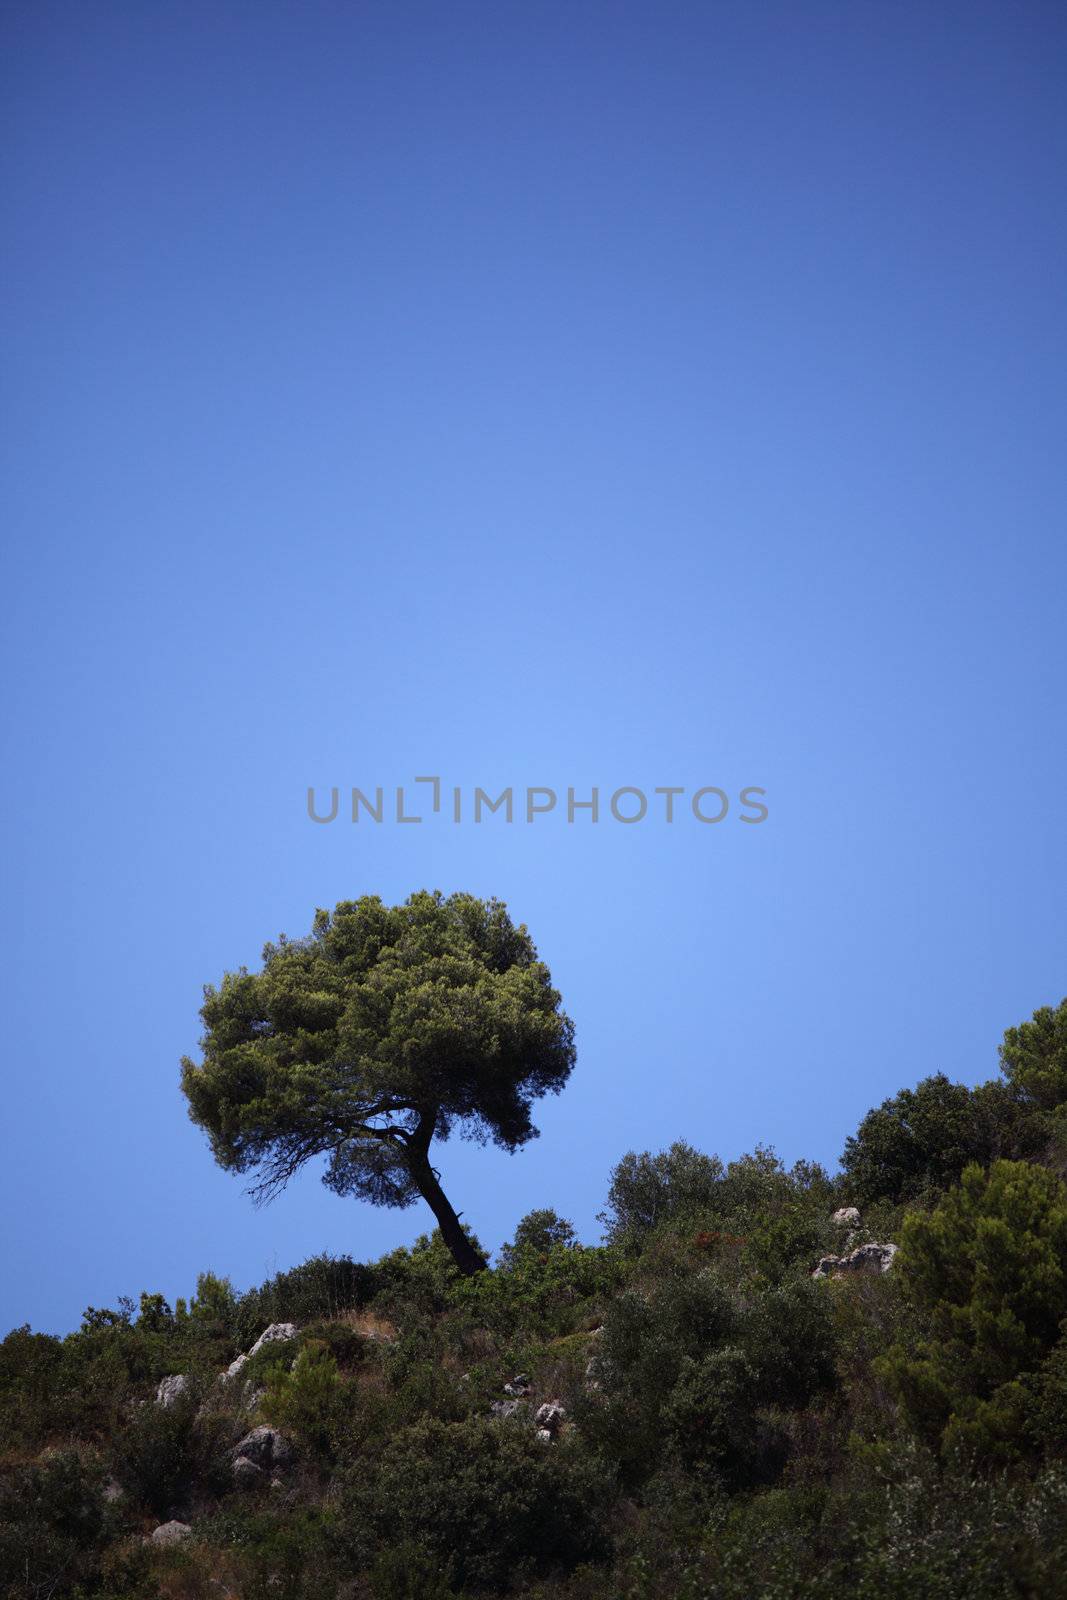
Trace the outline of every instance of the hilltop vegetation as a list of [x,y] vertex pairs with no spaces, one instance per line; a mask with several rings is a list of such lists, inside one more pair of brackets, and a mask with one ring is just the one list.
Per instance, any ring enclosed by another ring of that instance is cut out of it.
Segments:
[[433,1600],[510,1594],[566,1600],[786,1600],[849,1595],[857,1600],[995,1600],[1067,1593],[1067,1000],[1006,1035],[1001,1079],[972,1089],[932,1076],[869,1113],[847,1144],[838,1176],[803,1161],[789,1169],[764,1148],[727,1164],[686,1144],[623,1156],[608,1180],[601,1244],[583,1244],[552,1208],[531,1213],[488,1270],[465,1274],[438,1231],[371,1264],[318,1257],[243,1294],[206,1272],[191,1299],[171,1307],[157,1294],[86,1312],[80,1331],[61,1339],[18,1328],[0,1344],[0,1589],[14,1597],[331,1600]]

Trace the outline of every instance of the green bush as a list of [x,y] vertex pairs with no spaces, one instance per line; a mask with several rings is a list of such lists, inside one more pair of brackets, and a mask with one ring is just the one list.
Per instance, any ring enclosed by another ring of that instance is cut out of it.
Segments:
[[1050,1172],[1026,1163],[1000,1161],[986,1174],[977,1165],[965,1169],[961,1185],[944,1196],[931,1215],[913,1214],[906,1220],[896,1270],[911,1301],[927,1317],[927,1333],[914,1345],[895,1347],[877,1366],[896,1387],[911,1419],[926,1438],[948,1450],[963,1448],[996,1458],[1010,1458],[1020,1445],[1025,1426],[1026,1394],[1019,1380],[1038,1369],[1055,1344],[1067,1309],[1067,1186]]
[[260,1402],[260,1410],[267,1420],[286,1432],[291,1432],[319,1458],[326,1457],[345,1418],[345,1384],[339,1373],[335,1357],[325,1346],[312,1343],[302,1347],[290,1369],[279,1363],[266,1372],[266,1391]]
[[41,1597],[71,1593],[82,1579],[92,1574],[106,1531],[106,1506],[103,1496],[103,1475],[99,1461],[75,1449],[49,1451],[34,1462],[0,1467],[0,1590],[12,1600],[37,1600]]
[[153,1400],[134,1402],[115,1432],[111,1445],[111,1471],[132,1502],[164,1520],[176,1515],[186,1505],[194,1489],[199,1494],[220,1494],[230,1483],[227,1448],[234,1440],[233,1424],[226,1417],[213,1412],[197,1415],[201,1397],[194,1387],[169,1406],[160,1406]]
[[234,1318],[234,1335],[239,1348],[246,1350],[269,1324],[291,1321],[299,1327],[366,1306],[381,1286],[375,1267],[353,1261],[347,1257],[335,1258],[322,1254],[276,1276],[240,1297]]
[[422,1422],[402,1431],[384,1447],[373,1478],[355,1472],[343,1490],[344,1545],[362,1562],[392,1547],[401,1535],[459,1587],[500,1589],[525,1577],[568,1568],[601,1552],[605,1547],[594,1517],[603,1496],[603,1479],[589,1463],[563,1446],[548,1448],[538,1443],[530,1429],[479,1418],[462,1423]]

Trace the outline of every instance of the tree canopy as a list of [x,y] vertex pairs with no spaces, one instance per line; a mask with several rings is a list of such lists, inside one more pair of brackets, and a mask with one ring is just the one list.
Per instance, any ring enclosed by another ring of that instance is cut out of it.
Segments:
[[205,988],[203,1062],[182,1059],[182,1084],[192,1119],[208,1133],[215,1158],[224,1168],[253,1175],[252,1193],[268,1199],[314,1156],[327,1157],[324,1181],[332,1190],[380,1205],[407,1207],[421,1196],[430,1206],[457,1265],[468,1274],[484,1264],[444,1194],[428,1156],[433,1139],[446,1140],[452,1132],[513,1151],[537,1135],[530,1109],[538,1096],[563,1089],[575,1062],[574,1028],[525,927],[513,924],[504,903],[422,890],[395,908],[370,895],[316,912],[310,936],[265,945],[261,972],[241,968]]

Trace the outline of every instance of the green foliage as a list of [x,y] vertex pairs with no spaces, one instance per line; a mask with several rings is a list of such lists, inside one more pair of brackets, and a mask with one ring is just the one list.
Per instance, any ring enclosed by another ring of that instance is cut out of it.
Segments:
[[105,1537],[106,1513],[99,1463],[76,1449],[48,1451],[35,1461],[0,1468],[0,1590],[12,1600],[37,1600],[41,1597],[71,1593],[78,1581],[92,1571],[94,1555]]
[[374,1478],[354,1473],[344,1489],[342,1539],[359,1561],[392,1546],[399,1532],[460,1587],[499,1589],[527,1576],[570,1567],[596,1553],[602,1544],[594,1516],[603,1494],[603,1480],[592,1465],[568,1450],[548,1451],[526,1430],[480,1418],[461,1423],[421,1422],[401,1432],[384,1447]]
[[[972,1090],[932,1077],[869,1114],[850,1145],[844,1181],[761,1148],[726,1165],[686,1144],[624,1157],[612,1174],[605,1247],[583,1247],[570,1223],[545,1206],[524,1216],[492,1269],[469,1275],[440,1228],[370,1264],[318,1256],[243,1294],[209,1272],[173,1311],[157,1293],[86,1312],[80,1331],[61,1340],[17,1328],[0,1345],[0,1592],[29,1600],[206,1600],[222,1592],[294,1600],[453,1600],[521,1593],[535,1600],[955,1600],[1067,1596],[1067,1191],[1058,1176],[1060,1014],[1046,1010],[1005,1038],[1005,1080]],[[340,1060],[321,1050],[329,995],[379,983],[392,1005],[391,975],[366,949],[396,914],[362,901],[327,958],[308,945],[266,962],[278,984],[270,1027],[223,1017],[257,1041],[301,1038],[300,1073]],[[431,904],[399,909],[410,963],[463,961],[464,910]],[[232,1475],[233,1444],[261,1419],[281,1429],[295,1452],[270,1485],[251,1492]],[[842,1250],[846,1237],[902,1243],[890,1273],[811,1280],[818,1256]],[[296,1323],[294,1339],[266,1344],[231,1384],[219,1372],[274,1322]],[[176,1516],[193,1524],[193,1537],[165,1550],[143,1539],[153,1522]],[[158,1378],[176,1372],[191,1379],[176,1405],[156,1404]],[[848,1185],[863,1219],[846,1230],[830,1220]],[[551,1438],[537,1437],[537,1408],[559,1402]],[[432,1029],[443,1019],[438,990],[426,1001]],[[340,967],[336,992],[318,960]],[[489,1415],[507,1392],[513,1414]],[[485,1254],[456,1221],[471,1255]]]
[[150,1400],[133,1403],[116,1429],[111,1442],[110,1463],[112,1474],[135,1505],[164,1519],[177,1515],[188,1499],[195,1485],[199,1492],[220,1493],[229,1483],[226,1447],[233,1442],[233,1431],[226,1418],[216,1414],[197,1416],[201,1395],[189,1390],[166,1408]]
[[514,1240],[501,1246],[498,1264],[506,1270],[518,1266],[531,1255],[538,1256],[546,1254],[555,1246],[572,1247],[578,1242],[572,1223],[562,1218],[551,1208],[542,1208],[530,1212],[518,1222]]
[[885,1374],[896,1384],[909,1415],[924,1435],[948,1450],[964,1448],[990,1454],[1014,1453],[1024,1424],[1025,1398],[1019,1379],[1036,1370],[1053,1347],[1067,1309],[1067,1187],[1050,1172],[1026,1163],[999,1161],[985,1174],[977,1165],[966,1168],[960,1186],[948,1192],[930,1215],[914,1214],[906,1219],[897,1267],[907,1294],[927,1316],[927,1334],[913,1346],[895,1348],[883,1363]]
[[259,1193],[272,1194],[314,1155],[328,1157],[324,1180],[331,1189],[381,1205],[408,1206],[421,1195],[429,1202],[461,1269],[470,1272],[479,1266],[427,1156],[433,1139],[447,1139],[454,1128],[513,1152],[536,1134],[530,1108],[538,1096],[563,1089],[574,1063],[573,1027],[525,928],[514,926],[501,902],[423,892],[390,909],[372,895],[317,912],[310,937],[265,946],[262,971],[227,973],[219,987],[205,988],[203,1063],[182,1060],[182,1084],[192,1118],[208,1133],[216,1160],[229,1170],[257,1173]]
[[612,1172],[608,1210],[601,1215],[608,1243],[632,1255],[646,1248],[657,1233],[690,1231],[701,1249],[726,1240],[743,1250],[748,1264],[776,1281],[800,1259],[816,1256],[826,1240],[827,1211],[835,1194],[830,1180],[818,1164],[799,1162],[788,1172],[773,1151],[760,1147],[725,1166],[718,1158],[704,1155],[680,1141],[662,1153],[628,1153]]
[[822,1285],[799,1280],[773,1289],[752,1284],[742,1298],[709,1270],[683,1277],[673,1277],[650,1292],[628,1292],[613,1302],[598,1340],[593,1366],[600,1389],[578,1402],[578,1420],[586,1437],[603,1455],[617,1463],[629,1483],[636,1485],[666,1464],[672,1449],[687,1468],[699,1467],[733,1488],[777,1476],[786,1450],[782,1433],[759,1415],[771,1408],[789,1409],[804,1405],[833,1382],[835,1349],[831,1307]]
[[372,1266],[355,1262],[348,1257],[333,1258],[319,1255],[290,1270],[278,1273],[260,1287],[250,1290],[239,1298],[233,1317],[233,1335],[238,1348],[247,1349],[268,1324],[279,1322],[292,1322],[298,1326],[363,1308],[381,1288],[384,1280]]
[[842,1162],[849,1196],[863,1208],[878,1200],[930,1203],[947,1186],[959,1181],[965,1167],[974,1162],[984,1166],[1001,1157],[1030,1156],[1039,1151],[1046,1137],[1042,1126],[1033,1119],[1012,1086],[992,1081],[973,1090],[938,1073],[921,1081],[914,1090],[904,1089],[867,1114],[855,1135],[847,1139]]
[[599,1218],[604,1225],[607,1242],[631,1249],[640,1248],[641,1241],[657,1227],[669,1222],[693,1220],[714,1209],[716,1188],[724,1173],[720,1159],[702,1154],[684,1141],[677,1141],[666,1151],[657,1154],[628,1152],[611,1173],[607,1210]]
[[560,1335],[576,1330],[622,1281],[624,1265],[618,1253],[610,1249],[585,1248],[556,1241],[543,1251],[527,1245],[511,1249],[506,1264],[497,1270],[461,1280],[452,1287],[447,1303],[463,1311],[469,1319],[500,1332]]
[[327,1454],[345,1417],[343,1401],[345,1388],[335,1357],[325,1345],[317,1343],[304,1344],[290,1369],[280,1364],[269,1368],[266,1374],[266,1392],[259,1405],[264,1417],[283,1431],[291,1432],[317,1456],[322,1457]]
[[1002,1069],[1007,1079],[1030,1103],[1047,1110],[1054,1110],[1067,1104],[1067,997],[1054,1009],[1046,1005],[1034,1012],[1032,1020],[1006,1030],[1000,1053]]

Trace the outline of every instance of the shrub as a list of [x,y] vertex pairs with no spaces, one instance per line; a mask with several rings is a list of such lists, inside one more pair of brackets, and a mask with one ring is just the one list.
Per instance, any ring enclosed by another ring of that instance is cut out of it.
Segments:
[[537,1442],[531,1430],[480,1418],[461,1423],[424,1421],[402,1431],[385,1445],[374,1477],[353,1473],[343,1490],[344,1542],[362,1560],[394,1545],[399,1531],[440,1569],[450,1569],[457,1586],[500,1588],[527,1576],[570,1567],[598,1553],[604,1547],[593,1517],[604,1487],[593,1467],[562,1445],[549,1450]]
[[611,1173],[607,1210],[600,1215],[607,1242],[629,1249],[639,1248],[642,1238],[661,1224],[695,1218],[715,1208],[716,1188],[724,1172],[719,1157],[703,1155],[684,1141],[678,1141],[659,1154],[627,1152]]
[[271,1279],[240,1297],[234,1321],[234,1331],[238,1345],[245,1350],[270,1323],[292,1322],[299,1326],[337,1316],[344,1312],[365,1307],[380,1286],[376,1268],[344,1258],[333,1258],[323,1254]]
[[343,1418],[344,1383],[340,1376],[335,1358],[324,1345],[310,1343],[301,1349],[290,1370],[279,1364],[266,1372],[266,1392],[259,1405],[263,1415],[280,1429],[293,1432],[318,1456],[325,1457]]
[[526,1256],[547,1254],[554,1246],[571,1247],[577,1243],[574,1227],[549,1207],[532,1211],[523,1217],[517,1225],[514,1240],[501,1246],[498,1267],[508,1270],[518,1265]]
[[964,1447],[996,1455],[1013,1452],[1022,1431],[1025,1396],[1017,1380],[1038,1368],[1055,1343],[1067,1306],[1067,1188],[1054,1174],[1026,1163],[1000,1161],[986,1174],[977,1166],[966,1168],[961,1185],[948,1193],[930,1215],[913,1214],[906,1220],[897,1268],[908,1296],[928,1318],[928,1333],[915,1347],[895,1346],[879,1367],[896,1387],[913,1422],[926,1437],[948,1449]]
[[95,1566],[95,1554],[103,1539],[106,1523],[106,1508],[102,1493],[102,1474],[98,1462],[75,1450],[50,1451],[35,1462],[0,1468],[0,1591],[16,1600],[37,1600],[41,1596],[69,1593]]
[[175,1514],[187,1501],[195,1486],[198,1493],[221,1493],[230,1482],[226,1449],[232,1438],[232,1424],[214,1412],[198,1418],[199,1395],[192,1388],[170,1406],[159,1406],[152,1400],[134,1404],[112,1440],[110,1470],[135,1503],[163,1519]]
[[1047,1141],[1046,1130],[1029,1112],[1018,1094],[1011,1086],[993,1081],[972,1090],[939,1074],[923,1079],[914,1090],[904,1089],[865,1116],[855,1136],[848,1137],[842,1159],[847,1192],[863,1208],[878,1200],[932,1203],[945,1189],[959,1181],[965,1166],[975,1162],[986,1167],[997,1158],[1035,1155]]
[[1034,1012],[1032,1020],[1007,1030],[1000,1051],[1002,1069],[1007,1079],[1030,1103],[1047,1110],[1053,1110],[1067,1103],[1067,997],[1054,1009],[1046,1005]]

